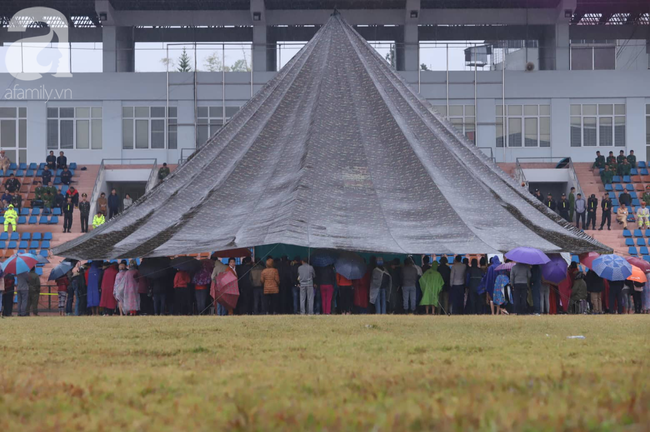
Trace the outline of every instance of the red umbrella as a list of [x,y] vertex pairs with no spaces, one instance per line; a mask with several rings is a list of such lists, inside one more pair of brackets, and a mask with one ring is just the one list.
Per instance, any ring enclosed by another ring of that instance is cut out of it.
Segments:
[[216,281],[213,280],[211,287],[211,294],[215,301],[216,302],[228,308],[233,309],[236,307],[239,296],[238,279],[236,275],[231,271],[226,271],[221,273],[217,276]]
[[635,257],[627,257],[626,259],[630,264],[639,268],[645,273],[646,273],[650,272],[650,263],[642,259]]
[[579,255],[579,259],[580,263],[584,265],[591,270],[592,266],[592,262],[601,255],[595,252],[587,252],[589,253],[584,253]]

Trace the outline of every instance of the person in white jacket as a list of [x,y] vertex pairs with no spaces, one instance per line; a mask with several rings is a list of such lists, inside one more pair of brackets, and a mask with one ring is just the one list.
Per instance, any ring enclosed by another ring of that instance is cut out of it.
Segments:
[[646,203],[645,202],[641,202],[641,206],[637,211],[636,216],[638,223],[638,225],[639,229],[643,228],[644,224],[646,228],[650,228],[650,210],[646,207]]

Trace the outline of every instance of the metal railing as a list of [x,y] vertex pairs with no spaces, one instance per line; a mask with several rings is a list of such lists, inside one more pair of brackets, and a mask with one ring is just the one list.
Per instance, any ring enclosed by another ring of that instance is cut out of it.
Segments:
[[157,159],[153,162],[152,168],[145,189],[145,193],[152,189],[157,185],[158,181],[157,168],[158,168],[157,163]]
[[487,155],[490,160],[496,163],[496,159],[493,154],[493,149],[492,147],[484,146],[477,146],[477,148]]
[[187,147],[179,149],[181,150],[181,156],[178,162],[179,165],[187,161],[190,156],[197,150],[197,148]]
[[[576,193],[583,193],[576,173],[574,165],[570,157],[526,157],[522,158],[517,158],[516,161],[515,176],[519,182],[526,182],[525,176],[523,170],[522,164],[533,164],[537,165],[546,164],[552,165],[547,167],[537,167],[540,168],[547,168],[566,169],[568,170],[570,179],[576,189]],[[557,166],[564,161],[564,166]],[[535,169],[534,167],[526,169]]]

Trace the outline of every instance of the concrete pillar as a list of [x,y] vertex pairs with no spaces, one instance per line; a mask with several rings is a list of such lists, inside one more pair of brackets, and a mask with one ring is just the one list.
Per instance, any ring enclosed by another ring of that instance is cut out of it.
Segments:
[[[626,98],[626,155],[630,150],[634,150],[637,160],[647,160],[646,143],[646,99],[642,98]],[[617,149],[614,153],[618,153]]]
[[419,52],[418,29],[418,24],[406,24],[403,28],[402,35],[395,42],[396,67],[398,71],[418,71],[419,67]]
[[570,70],[570,48],[569,27],[569,23],[559,23],[555,25],[545,26],[543,38],[539,40],[539,70]]
[[135,68],[135,42],[133,36],[133,28],[129,27],[120,27],[107,25],[102,28],[103,56],[103,72],[134,72]]
[[253,27],[253,45],[252,49],[253,69],[256,72],[262,72],[267,71],[267,29],[266,25],[260,24],[255,24]]

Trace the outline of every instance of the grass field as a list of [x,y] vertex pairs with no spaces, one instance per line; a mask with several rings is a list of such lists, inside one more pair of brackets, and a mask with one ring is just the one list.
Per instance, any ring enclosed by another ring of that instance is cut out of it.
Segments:
[[[222,430],[360,430],[397,431],[545,430],[650,431],[650,316],[465,317],[370,316],[318,317],[165,317],[10,318],[0,321],[0,427],[4,430],[94,430],[151,431]],[[566,339],[572,335],[585,335],[585,340]]]

